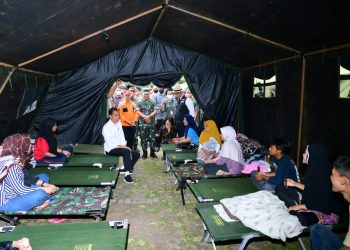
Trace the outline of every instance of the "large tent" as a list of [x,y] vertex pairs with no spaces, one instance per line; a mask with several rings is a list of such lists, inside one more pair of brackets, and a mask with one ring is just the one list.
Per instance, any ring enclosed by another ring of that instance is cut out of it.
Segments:
[[[102,98],[115,77],[122,77],[140,84],[146,84],[152,81],[161,86],[170,86],[184,74],[207,117],[217,119],[220,125],[235,125],[242,131],[264,143],[268,143],[268,139],[275,136],[284,136],[294,144],[294,155],[298,156],[305,145],[312,142],[322,142],[328,146],[333,156],[342,153],[349,153],[350,143],[345,136],[350,124],[348,112],[350,104],[349,99],[338,99],[338,75],[339,58],[349,52],[350,31],[347,27],[350,20],[347,10],[350,6],[348,1],[335,0],[305,1],[298,0],[226,1],[171,0],[159,1],[123,0],[85,1],[19,1],[1,1],[0,54],[1,69],[0,80],[1,129],[0,140],[14,131],[27,131],[32,123],[50,115],[58,117],[62,124],[59,136],[60,142],[97,142],[102,122]],[[276,98],[266,99],[253,99],[253,77],[267,74],[271,72],[277,75],[277,87]]]

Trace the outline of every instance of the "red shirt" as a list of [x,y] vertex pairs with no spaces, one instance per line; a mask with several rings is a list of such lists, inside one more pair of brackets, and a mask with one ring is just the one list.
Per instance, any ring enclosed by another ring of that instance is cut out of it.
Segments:
[[35,160],[39,160],[45,157],[45,153],[49,152],[49,146],[47,142],[44,138],[40,137],[39,136],[36,140],[34,148],[34,158]]

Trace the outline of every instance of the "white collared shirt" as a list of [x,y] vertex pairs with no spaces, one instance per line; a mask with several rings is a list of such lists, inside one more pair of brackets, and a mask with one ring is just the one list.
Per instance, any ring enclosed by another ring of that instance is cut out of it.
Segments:
[[115,125],[110,119],[104,126],[102,132],[102,134],[104,138],[105,143],[104,144],[104,150],[105,152],[109,152],[113,149],[117,147],[119,145],[126,145],[127,142],[126,142],[124,134],[121,124],[119,120]]

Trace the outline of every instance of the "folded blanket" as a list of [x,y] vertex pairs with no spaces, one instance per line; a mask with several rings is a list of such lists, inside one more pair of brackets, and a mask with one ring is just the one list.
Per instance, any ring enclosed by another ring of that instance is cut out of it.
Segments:
[[[279,239],[286,242],[286,238],[291,238],[300,234],[304,228],[300,223],[297,217],[289,214],[288,210],[284,203],[278,199],[278,197],[267,191],[259,191],[251,194],[224,199],[220,201],[224,208],[215,209],[222,218],[224,220],[228,222],[233,220],[227,220],[227,217],[232,217],[233,214],[236,217],[246,226],[262,233],[274,239]],[[226,208],[230,213],[223,212]],[[226,215],[222,214],[226,213]]]

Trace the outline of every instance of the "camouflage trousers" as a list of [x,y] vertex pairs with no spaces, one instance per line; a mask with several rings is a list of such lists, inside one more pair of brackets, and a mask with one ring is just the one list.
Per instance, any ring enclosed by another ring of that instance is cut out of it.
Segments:
[[139,131],[141,142],[141,146],[143,151],[146,151],[148,147],[149,146],[151,150],[153,150],[155,145],[155,125],[153,124],[139,124]]
[[135,150],[137,150],[138,143],[139,129],[139,124],[138,121],[135,127],[134,143],[133,148]]

